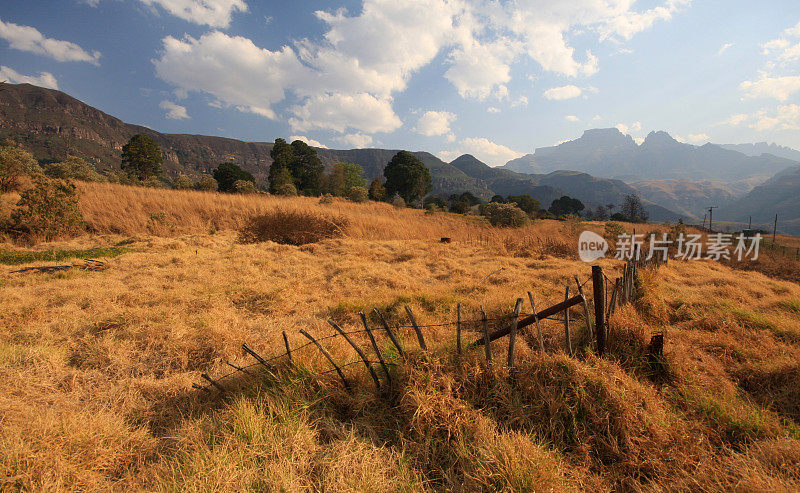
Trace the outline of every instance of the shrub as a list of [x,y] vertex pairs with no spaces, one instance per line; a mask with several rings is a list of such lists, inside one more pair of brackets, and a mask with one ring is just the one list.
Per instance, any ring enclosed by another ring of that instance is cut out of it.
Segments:
[[234,184],[233,188],[234,188],[235,193],[242,194],[254,194],[258,193],[254,183],[252,181],[244,180],[237,180]]
[[328,205],[333,203],[333,195],[326,193],[320,197],[319,203],[324,205]]
[[12,213],[8,231],[13,237],[31,242],[39,240],[49,241],[63,237],[71,236],[80,232],[84,224],[82,215],[78,205],[78,195],[76,187],[71,183],[61,180],[48,178],[42,175],[37,175],[33,177],[34,186],[22,192],[21,197],[17,204],[18,208]]
[[359,186],[351,187],[348,193],[348,199],[354,202],[361,203],[368,201],[369,197],[368,194],[368,190],[364,187]]
[[181,190],[188,190],[194,187],[194,183],[190,180],[192,179],[185,175],[181,174],[175,179],[174,185],[176,189]]
[[371,183],[369,189],[369,199],[376,201],[382,201],[386,199],[386,191],[384,186],[380,179],[376,178]]
[[406,203],[404,199],[398,195],[395,195],[395,196],[392,201],[392,205],[396,207],[397,208],[404,208],[406,207]]
[[490,203],[483,207],[484,214],[492,225],[498,227],[522,227],[529,223],[529,218],[525,212],[514,204],[494,203]]
[[292,211],[280,209],[275,209],[264,214],[252,217],[239,232],[239,241],[245,243],[255,243],[267,241],[273,241],[280,244],[301,245],[315,242],[330,238],[344,237],[344,230],[348,224],[348,220],[343,216],[329,216],[307,211]]
[[218,188],[218,184],[216,180],[210,175],[204,174],[197,183],[196,186],[197,189],[203,191],[216,191]]
[[38,164],[31,153],[15,146],[0,146],[0,193],[5,193],[19,189],[19,179],[22,175],[35,173],[40,171]]
[[607,240],[615,241],[619,236],[625,233],[624,226],[618,222],[614,221],[610,221],[605,223],[605,227],[604,236]]
[[48,165],[45,170],[45,174],[51,178],[66,179],[75,179],[83,181],[92,181],[90,182],[104,181],[103,176],[98,173],[94,167],[86,161],[80,158],[72,156],[61,162]]
[[291,183],[284,183],[277,188],[277,194],[284,196],[297,196],[298,192],[296,186]]
[[253,182],[255,181],[253,175],[234,163],[227,162],[219,165],[213,172],[213,178],[217,181],[219,191],[224,192],[232,193],[236,192],[235,187],[236,182],[241,180]]

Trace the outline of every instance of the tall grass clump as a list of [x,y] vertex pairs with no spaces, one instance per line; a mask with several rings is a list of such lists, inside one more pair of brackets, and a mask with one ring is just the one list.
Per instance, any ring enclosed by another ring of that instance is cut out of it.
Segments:
[[255,243],[271,241],[281,244],[300,245],[317,242],[325,239],[342,237],[349,222],[344,216],[327,216],[310,211],[288,210],[278,208],[252,217],[239,231],[239,241],[243,243]]

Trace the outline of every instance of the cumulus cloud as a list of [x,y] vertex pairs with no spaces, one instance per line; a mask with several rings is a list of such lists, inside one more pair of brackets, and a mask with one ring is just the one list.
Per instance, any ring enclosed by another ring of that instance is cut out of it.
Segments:
[[778,105],[774,111],[770,111],[762,109],[750,114],[735,114],[720,124],[737,125],[747,122],[749,127],[758,131],[775,130],[800,130],[800,105],[794,104]]
[[487,108],[487,112],[489,113],[496,114],[500,113],[502,111],[498,108],[493,106]]
[[553,100],[561,100],[570,99],[578,97],[583,93],[582,89],[574,85],[565,85],[567,86],[556,87],[546,90],[543,94],[546,99]]
[[41,72],[39,76],[29,76],[23,75],[6,66],[0,66],[0,81],[5,81],[14,84],[26,83],[46,88],[54,89],[58,89],[58,84],[56,78],[50,72]]
[[757,80],[751,81],[745,81],[740,84],[740,88],[745,92],[744,99],[761,98],[773,98],[781,101],[785,101],[794,93],[800,90],[800,76],[771,76],[764,72],[760,72],[760,76]]
[[703,133],[696,134],[689,134],[686,136],[676,135],[674,136],[675,140],[685,143],[691,143],[695,144],[703,142],[708,142],[710,138],[707,134]]
[[573,115],[568,115],[564,117],[567,121],[574,122],[580,122],[580,120],[577,116]]
[[749,116],[746,114],[741,113],[732,115],[727,119],[720,123],[723,125],[730,125],[735,126],[739,125],[747,120]]
[[293,135],[295,136],[290,136],[289,141],[292,142],[296,140],[300,140],[313,147],[322,148],[328,149],[328,147],[316,140],[308,138],[308,137],[300,135]]
[[292,130],[303,132],[315,129],[325,129],[343,133],[350,129],[360,130],[367,133],[386,132],[392,132],[403,124],[394,112],[389,100],[377,98],[367,93],[360,93],[355,95],[339,94],[326,94],[308,98],[303,105],[292,106],[289,111],[294,115],[288,120]]
[[364,148],[369,146],[373,143],[373,139],[371,136],[360,133],[354,133],[348,134],[335,138],[336,141],[344,144],[349,146],[353,148]]
[[185,119],[189,119],[190,117],[187,112],[186,107],[177,104],[167,100],[164,100],[159,103],[160,108],[166,111],[165,117],[168,119],[174,119],[178,120]]
[[523,154],[513,150],[503,145],[495,143],[485,138],[467,138],[460,141],[458,145],[458,149],[439,152],[439,157],[448,161],[462,154],[472,154],[478,159],[493,166],[500,166],[511,160],[522,156]]
[[444,135],[450,133],[450,124],[455,121],[456,115],[446,111],[426,111],[420,118],[416,126],[413,130],[418,133],[427,136],[435,136]]
[[630,125],[622,124],[624,123],[619,123],[614,127],[624,134],[635,132],[639,132],[642,130],[642,126],[641,122],[637,121]]
[[4,39],[9,42],[10,47],[14,49],[33,53],[50,57],[60,62],[71,61],[87,62],[98,65],[101,53],[97,51],[89,52],[72,42],[48,38],[34,27],[17,25],[13,23],[7,23],[0,20],[0,38]]
[[236,12],[246,12],[248,8],[244,0],[139,0],[144,4],[153,7],[157,6],[174,16],[195,24],[219,28],[226,28],[230,25],[232,14]]

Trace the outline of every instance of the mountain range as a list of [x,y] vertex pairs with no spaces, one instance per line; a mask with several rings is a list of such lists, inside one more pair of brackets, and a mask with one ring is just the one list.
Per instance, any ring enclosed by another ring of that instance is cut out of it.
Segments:
[[[639,193],[653,221],[673,221],[700,217],[705,207],[716,205],[729,216],[745,221],[744,211],[757,205],[766,212],[770,207],[770,196],[762,197],[756,190],[769,191],[780,184],[792,189],[794,181],[776,183],[768,179],[773,175],[797,167],[798,162],[763,151],[773,151],[789,157],[798,151],[772,144],[714,145],[694,146],[678,142],[665,132],[651,132],[641,145],[615,128],[586,130],[580,138],[550,147],[539,148],[533,153],[511,161],[501,167],[490,167],[471,155],[463,155],[448,163],[426,151],[413,152],[432,171],[433,193],[441,196],[468,191],[485,200],[495,195],[530,194],[545,207],[564,194],[577,197],[591,209],[599,205],[621,204],[626,194]],[[183,173],[194,176],[209,172],[223,162],[234,162],[252,173],[261,184],[267,182],[272,142],[250,142],[214,136],[161,133],[143,126],[125,123],[62,92],[25,84],[3,84],[0,88],[0,137],[16,141],[29,150],[43,163],[62,160],[68,155],[77,155],[91,162],[101,171],[119,170],[121,147],[136,133],[145,133],[157,141],[165,155],[164,169],[168,177]],[[359,149],[341,150],[317,148],[318,155],[328,168],[341,160],[361,165],[367,180],[382,176],[384,166],[398,150],[382,149]],[[800,207],[786,215],[800,218]],[[795,194],[800,197],[800,183]]]

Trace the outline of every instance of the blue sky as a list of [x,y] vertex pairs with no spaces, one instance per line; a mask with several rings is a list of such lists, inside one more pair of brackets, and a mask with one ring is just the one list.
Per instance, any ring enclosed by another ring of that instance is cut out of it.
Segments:
[[27,0],[0,4],[0,79],[55,87],[123,120],[166,132],[210,134],[255,141],[297,137],[332,148],[377,147],[430,151],[447,160],[468,152],[495,166],[539,147],[578,137],[584,129],[615,126],[639,140],[652,130],[665,130],[684,141],[696,144],[770,141],[800,149],[800,4],[795,0],[755,2],[743,0],[514,0],[357,0],[339,1],[169,0]]

